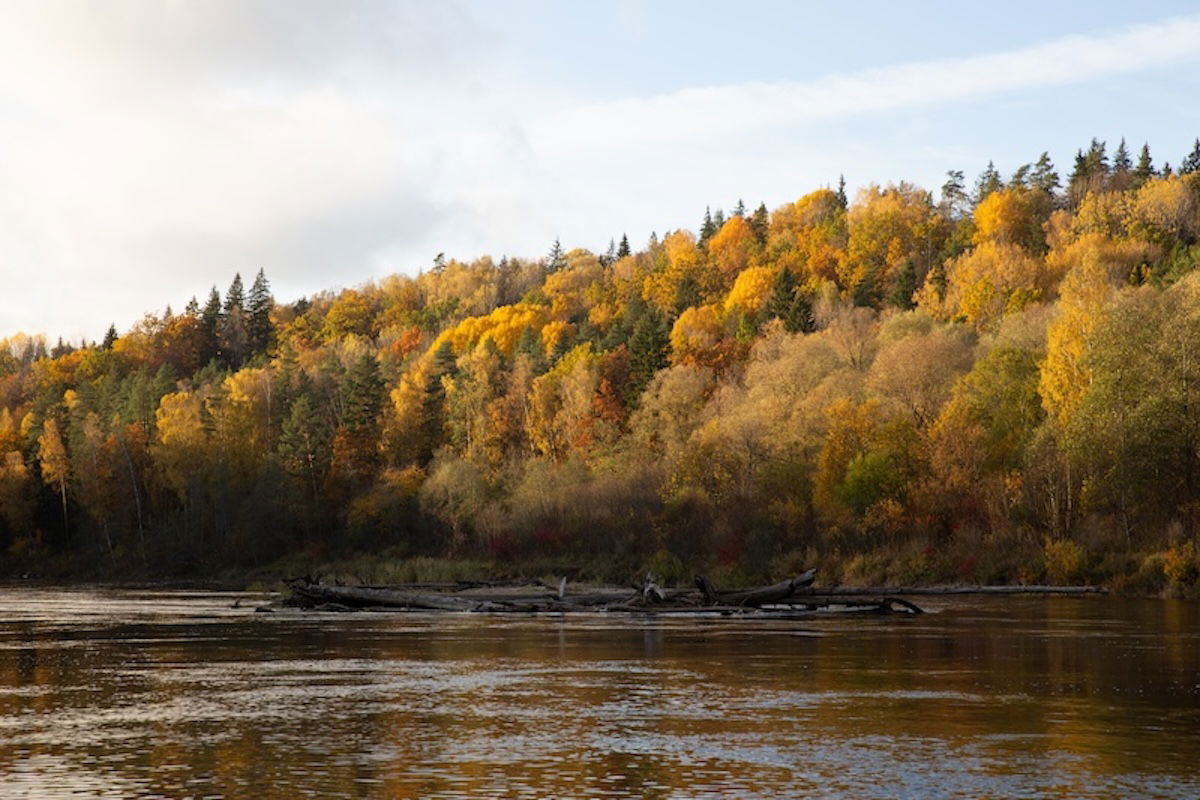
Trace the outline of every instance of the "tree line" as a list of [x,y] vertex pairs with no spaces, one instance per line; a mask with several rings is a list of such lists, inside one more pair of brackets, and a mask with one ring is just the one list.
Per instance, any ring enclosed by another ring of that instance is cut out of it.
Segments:
[[600,254],[555,243],[545,258],[460,261],[439,255],[427,270],[277,304],[262,270],[246,292],[240,275],[220,291],[78,347],[21,334],[0,341],[0,547],[12,569],[78,574],[206,574],[268,563],[290,553],[325,559],[361,552],[482,558],[515,565],[555,557],[610,576],[649,566],[668,576],[710,567],[762,578],[819,562],[845,580],[972,581],[1102,580],[1135,587],[1193,586],[1200,571],[1200,277],[1200,139],[1175,169],[1093,139],[1063,182],[1046,153],[1004,178],[991,163],[969,188],[962,171],[950,171],[938,195],[910,184],[816,190],[778,208],[706,209],[698,232],[673,230],[635,250],[623,235]]

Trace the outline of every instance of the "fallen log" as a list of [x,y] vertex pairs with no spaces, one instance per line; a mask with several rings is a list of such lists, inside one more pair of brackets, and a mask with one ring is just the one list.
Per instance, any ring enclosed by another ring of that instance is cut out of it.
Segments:
[[443,592],[413,591],[413,585],[387,587],[328,585],[302,579],[292,583],[292,595],[283,604],[315,610],[376,611],[440,611],[502,613],[546,613],[591,612],[693,614],[770,614],[792,616],[826,613],[923,613],[920,607],[889,594],[881,599],[834,597],[827,590],[818,595],[811,592],[816,570],[810,570],[791,579],[770,586],[739,590],[717,590],[705,576],[695,578],[697,589],[664,589],[649,575],[631,591],[615,589],[594,589],[574,595],[567,592],[565,579],[554,590],[534,593],[499,590],[493,583]]
[[815,579],[816,569],[811,569],[796,577],[767,587],[737,591],[720,591],[713,587],[707,577],[702,575],[695,578],[695,584],[709,605],[721,604],[725,605],[755,607],[782,601],[797,594],[801,590],[812,585]]
[[335,604],[356,609],[369,607],[451,611],[470,611],[479,601],[444,595],[420,594],[383,589],[352,586],[329,586],[313,583],[303,583],[293,585],[294,596],[306,607],[314,607],[326,604]]

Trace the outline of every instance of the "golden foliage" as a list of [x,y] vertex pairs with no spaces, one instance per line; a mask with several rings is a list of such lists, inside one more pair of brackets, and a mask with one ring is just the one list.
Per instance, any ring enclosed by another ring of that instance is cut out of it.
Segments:
[[728,276],[738,274],[748,267],[758,248],[758,243],[748,222],[742,216],[733,216],[725,222],[721,229],[708,241],[708,252],[713,261],[722,274]]
[[726,311],[732,311],[735,307],[749,313],[758,313],[770,297],[778,271],[769,267],[749,267],[738,274],[733,286],[726,298],[724,306]]

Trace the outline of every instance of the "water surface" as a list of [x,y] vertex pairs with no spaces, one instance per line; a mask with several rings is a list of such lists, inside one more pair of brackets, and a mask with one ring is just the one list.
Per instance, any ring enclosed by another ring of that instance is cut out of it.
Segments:
[[630,617],[611,615],[517,617],[463,614],[262,614],[232,606],[238,595],[189,592],[0,588],[0,797],[299,797],[921,798],[1038,796],[1067,798],[1200,797],[1200,611],[1194,603],[1091,597],[941,598],[923,603],[934,613],[919,617],[789,620]]

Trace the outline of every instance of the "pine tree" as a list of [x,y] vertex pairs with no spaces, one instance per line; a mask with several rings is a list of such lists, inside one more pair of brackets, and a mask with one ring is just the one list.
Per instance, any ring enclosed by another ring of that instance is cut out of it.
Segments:
[[789,313],[795,296],[798,284],[795,274],[788,267],[782,267],[776,276],[773,286],[771,295],[768,299],[765,309],[768,318],[774,318],[785,319]]
[[846,190],[846,184],[844,174],[840,174],[839,177],[838,188],[836,193],[839,204],[844,209],[848,207],[848,200]]
[[606,251],[599,259],[602,266],[608,267],[616,261],[616,247],[614,238],[613,240],[611,237]]
[[1033,166],[1029,164],[1024,164],[1017,169],[1010,178],[1008,184],[1011,187],[1019,189],[1025,189]]
[[561,330],[556,338],[549,360],[551,364],[556,363],[572,349],[572,340],[568,329]]
[[915,265],[911,259],[906,259],[897,274],[895,287],[889,299],[892,304],[901,309],[908,310],[914,308],[913,296],[919,287],[917,277]]
[[1131,160],[1124,137],[1122,137],[1113,158],[1112,169],[1113,173],[1126,173],[1130,171],[1132,166]]
[[342,391],[343,397],[343,425],[352,430],[376,425],[383,403],[385,385],[380,375],[378,361],[373,355],[365,352],[352,366],[346,375]]
[[764,203],[760,203],[749,220],[749,224],[759,244],[762,245],[766,243],[769,229],[769,214]]
[[699,306],[702,300],[699,286],[693,275],[689,273],[681,279],[676,290],[674,307],[677,314],[681,313],[688,308]]
[[239,271],[235,276],[226,294],[223,311],[227,316],[233,308],[244,309],[245,303],[243,283]]
[[535,375],[539,375],[545,372],[547,368],[544,348],[537,333],[532,326],[526,326],[522,331],[516,343],[514,352],[516,356],[525,356],[529,361]]
[[274,303],[264,271],[260,268],[253,283],[247,299],[248,324],[250,345],[251,352],[257,353],[264,352],[270,347],[273,332],[270,317],[270,313]]
[[222,301],[215,284],[211,289],[206,303],[201,313],[200,325],[202,337],[202,349],[200,361],[205,364],[218,357],[219,347],[217,332],[221,315]]
[[1195,140],[1193,148],[1187,156],[1183,159],[1178,172],[1179,175],[1183,175],[1200,172],[1200,136]]
[[746,208],[743,200],[739,197],[731,216],[744,218],[746,214]]
[[623,233],[616,255],[618,259],[626,257],[631,255],[631,251],[627,235]]
[[627,407],[634,408],[643,391],[657,371],[667,366],[670,341],[666,321],[653,311],[647,310],[635,322],[628,344],[630,356],[630,378],[624,394]]
[[996,169],[993,161],[989,160],[988,165],[976,181],[974,199],[975,204],[980,204],[988,195],[1005,187],[999,173]]
[[700,236],[699,238],[700,244],[704,244],[716,233],[717,229],[712,216],[710,207],[706,206],[706,208],[700,229]]
[[561,269],[565,264],[564,252],[560,244],[560,240],[556,238],[546,260],[546,273],[552,273]]
[[419,459],[422,463],[428,463],[444,439],[445,419],[445,390],[444,377],[453,378],[456,370],[456,357],[449,341],[444,341],[435,352],[425,386],[425,395],[422,405],[421,436]]
[[1106,152],[1106,142],[1093,138],[1085,157],[1085,163],[1087,167],[1089,177],[1106,176],[1110,173],[1110,168]]
[[277,450],[287,471],[307,484],[314,500],[319,492],[319,485],[324,479],[330,464],[333,430],[326,415],[321,413],[310,390],[298,395],[292,403],[287,418],[283,421]]
[[118,337],[118,333],[115,324],[110,324],[110,326],[106,333],[101,346],[103,350],[111,350]]
[[240,369],[249,355],[250,343],[248,321],[245,309],[245,296],[240,271],[235,276],[226,294],[222,313],[216,328],[218,356],[227,368],[234,370]]
[[795,274],[789,268],[783,268],[777,275],[765,309],[768,318],[777,318],[781,320],[786,330],[791,333],[810,332],[815,329],[810,298],[807,293],[800,288]]
[[1047,152],[1044,151],[1035,163],[1030,178],[1030,184],[1032,188],[1039,189],[1049,195],[1053,196],[1057,189],[1061,186],[1058,174]]
[[1155,172],[1148,143],[1144,143],[1139,155],[1138,161],[1133,171],[1133,186],[1139,187],[1155,176]]
[[943,213],[950,219],[958,219],[970,212],[970,198],[966,192],[964,172],[960,170],[948,170],[947,179],[941,188],[941,193]]

